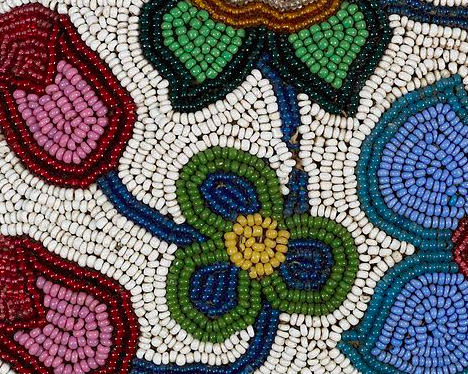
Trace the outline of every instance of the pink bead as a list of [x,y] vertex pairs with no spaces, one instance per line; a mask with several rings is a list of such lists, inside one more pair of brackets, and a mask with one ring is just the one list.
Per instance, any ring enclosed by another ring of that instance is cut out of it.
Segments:
[[68,303],[67,304],[67,305],[65,309],[64,313],[66,317],[71,317],[72,315],[73,307],[74,306]]
[[26,96],[26,92],[22,90],[15,90],[13,93],[13,97],[16,99],[23,98]]
[[73,330],[78,331],[83,329],[85,324],[83,319],[79,319],[76,323]]
[[71,362],[73,363],[77,363],[79,359],[78,354],[76,350],[74,350],[73,352],[72,350],[71,358]]
[[70,164],[72,161],[72,152],[70,150],[66,150],[64,153],[63,157],[63,161],[68,164]]
[[[52,322],[55,315],[55,312],[53,310],[49,310],[46,315],[46,319],[48,322]],[[44,330],[44,332],[45,332],[50,330]],[[54,329],[52,328],[53,329],[49,331],[51,331]]]
[[87,331],[86,333],[86,337],[89,339],[98,339],[99,337],[99,332],[97,330],[93,330],[91,331]]
[[85,317],[85,321],[86,323],[90,323],[96,320],[96,315],[92,312],[90,313]]
[[75,86],[82,80],[82,77],[78,74],[76,74],[70,81],[71,84]]
[[55,357],[52,363],[52,367],[55,368],[57,368],[63,361],[63,359],[59,357]]
[[[93,131],[90,131],[87,135],[90,140],[97,141],[100,137],[100,135]],[[88,140],[88,145],[92,146],[91,145],[90,142]],[[94,146],[92,147],[90,147],[94,149],[96,147]]]
[[85,327],[87,331],[93,330],[97,330],[98,326],[97,321],[94,321],[90,323],[87,323]]
[[46,282],[46,280],[43,276],[39,276],[36,281],[36,285],[38,288],[42,290]]
[[56,117],[60,114],[61,114],[61,113],[60,109],[56,107],[57,108],[52,109],[49,113],[49,117],[51,118],[55,118]]
[[57,344],[53,344],[50,348],[49,350],[49,354],[52,356],[55,356],[57,354],[59,346]]
[[91,117],[94,113],[91,108],[87,108],[83,110],[79,113],[82,118]]
[[54,83],[60,87],[60,83],[61,83],[63,79],[63,75],[61,74],[57,74],[54,80]]
[[60,146],[61,147],[65,147],[67,144],[69,137],[69,135],[65,134],[62,136],[61,136],[58,142],[58,143]]
[[23,346],[27,349],[28,349],[34,344],[35,340],[27,335],[28,337],[26,341],[24,342]]
[[39,351],[40,347],[38,343],[36,341],[34,344],[33,343],[29,349],[29,354],[33,356],[35,356]]
[[82,305],[84,305],[84,301],[85,301],[87,295],[83,292],[79,292],[78,295],[77,300],[77,304]]
[[65,356],[67,349],[64,345],[60,345],[57,353],[58,356],[63,358]]
[[34,109],[39,107],[39,103],[35,101],[30,101],[28,105],[30,107],[28,108]]
[[65,330],[70,331],[72,331],[74,326],[74,319],[73,317],[69,317],[67,320],[67,322],[65,326]]
[[44,350],[38,358],[41,362],[43,362],[49,357],[48,352],[49,351]]
[[54,374],[63,374],[64,372],[65,366],[63,363],[61,364],[57,367],[54,370]]
[[56,155],[54,156],[60,161],[64,160],[63,159],[63,155],[65,151],[65,149],[60,147],[57,151]]
[[[27,103],[23,103],[23,104],[18,105],[18,111],[21,113],[27,109],[29,108]],[[24,117],[24,114],[23,115]]]
[[63,93],[57,85],[57,90],[56,92],[52,94],[51,99],[55,101],[59,100],[63,95]]
[[[80,311],[79,313],[79,317],[82,318],[83,318],[87,317],[90,312],[88,308],[85,306],[83,306]],[[94,318],[94,313],[93,315],[93,320]]]
[[88,106],[86,102],[83,101],[81,102],[76,105],[75,106],[75,110],[78,112],[80,112],[87,108]]
[[85,337],[83,336],[79,336],[81,337],[77,337],[77,340],[79,347],[83,347],[86,346],[87,341]]
[[52,365],[52,363],[54,359],[54,357],[49,355],[44,361],[44,365],[47,367],[51,367]]
[[40,98],[35,94],[28,94],[27,96],[27,100],[30,101],[36,101]]
[[103,106],[103,107],[96,112],[96,113],[98,117],[102,117],[106,115],[108,113],[108,109],[107,108]]
[[46,335],[42,334],[39,335],[35,338],[37,339],[35,339],[38,344],[40,344],[44,343],[45,339],[46,341],[47,339]]
[[73,156],[73,160],[72,158],[73,163],[77,165],[81,163],[82,160],[76,151],[75,153],[74,151]]
[[88,345],[87,345],[83,347],[83,350],[86,356],[89,357],[94,357],[95,355],[95,353],[93,349]]
[[84,374],[84,373],[81,367],[77,361],[73,367],[74,373],[75,374]]
[[48,137],[44,135],[40,136],[37,140],[37,142],[41,147],[44,146],[48,139]]
[[57,326],[62,329],[65,327],[67,321],[67,317],[63,315],[61,315],[57,322]]
[[105,320],[102,320],[98,322],[98,326],[102,327],[101,328],[105,326],[108,326],[110,323],[111,322],[107,319],[103,319]]
[[87,82],[83,80],[81,80],[77,83],[76,83],[75,87],[82,92],[84,88],[88,86]]
[[65,346],[67,346],[69,340],[71,335],[69,334],[71,333],[64,331],[66,332],[63,332],[60,342],[60,345]]
[[32,338],[36,338],[39,334],[40,335],[42,330],[39,328],[36,328],[32,329],[29,333],[29,334]]
[[72,374],[73,370],[73,367],[69,364],[68,363],[65,367],[64,372],[63,370],[63,374]]
[[92,126],[92,131],[98,135],[98,139],[103,133],[104,135],[104,130],[101,126],[95,125]]
[[80,366],[85,373],[89,372],[91,369],[87,363],[86,360],[82,360],[81,362],[80,360]]
[[48,337],[44,342],[43,344],[43,348],[47,350],[49,350],[53,343],[54,342],[50,339]]
[[93,116],[94,117],[87,117],[83,119],[83,122],[87,125],[92,125],[97,123],[97,119]]
[[49,133],[53,128],[53,124],[49,122],[50,123],[46,124],[43,128],[42,126],[41,133],[45,135]]
[[81,159],[85,159],[87,157],[87,153],[83,150],[82,145],[81,146],[77,148],[76,153]]
[[83,347],[81,347],[77,349],[78,356],[80,360],[83,360],[87,358],[84,352],[84,351]]
[[58,72],[62,72],[64,68],[65,68],[67,64],[66,61],[62,60],[58,62],[57,66],[57,70]]
[[78,348],[78,343],[76,337],[72,336],[71,335],[68,341],[68,347],[72,350],[74,350]]
[[48,140],[44,145],[44,149],[47,151],[49,151],[51,147],[54,143],[52,140]]
[[88,357],[87,362],[90,368],[94,370],[95,369],[99,367],[99,366],[96,362],[94,358],[89,358]]
[[59,90],[58,86],[56,84],[52,84],[52,85],[47,86],[45,90],[46,94],[51,96]]
[[[48,95],[44,95],[39,98],[38,103],[43,106],[45,106],[47,103],[52,102],[53,102],[50,96]],[[55,107],[55,102],[54,105]]]
[[52,100],[48,101],[43,107],[45,111],[49,112],[53,109],[57,107],[56,102]]

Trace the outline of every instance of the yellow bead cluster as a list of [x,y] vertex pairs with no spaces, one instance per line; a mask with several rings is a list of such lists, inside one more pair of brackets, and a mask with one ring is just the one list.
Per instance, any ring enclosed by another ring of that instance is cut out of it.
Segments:
[[226,250],[231,260],[236,266],[249,271],[250,278],[259,278],[263,276],[272,274],[275,268],[279,267],[281,263],[285,261],[285,255],[288,249],[287,245],[290,234],[287,230],[277,230],[278,222],[269,217],[263,218],[259,213],[245,216],[239,215],[233,227],[233,231],[224,234]]

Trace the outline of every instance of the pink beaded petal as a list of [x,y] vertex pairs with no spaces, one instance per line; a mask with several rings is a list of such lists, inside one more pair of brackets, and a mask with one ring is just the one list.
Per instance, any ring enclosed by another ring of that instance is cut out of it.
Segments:
[[53,157],[68,164],[80,164],[87,155],[96,148],[97,143],[109,121],[107,117],[108,109],[97,96],[93,89],[71,64],[61,59],[57,65],[57,73],[53,83],[47,86],[44,95],[38,96],[19,89],[13,92],[13,96],[18,106],[18,110],[25,121],[38,145],[43,148]]
[[65,371],[75,373],[81,372],[86,373],[92,370],[91,366],[103,366],[108,358],[109,352],[108,348],[112,345],[112,333],[114,329],[107,312],[107,306],[97,300],[91,295],[83,293],[79,294],[68,288],[52,282],[41,276],[36,280],[36,285],[44,294],[44,304],[47,309],[46,319],[48,324],[42,328],[38,328],[28,331],[21,330],[15,333],[14,338],[18,343],[28,350],[31,355],[35,356],[46,366],[52,366],[54,374],[61,374]]

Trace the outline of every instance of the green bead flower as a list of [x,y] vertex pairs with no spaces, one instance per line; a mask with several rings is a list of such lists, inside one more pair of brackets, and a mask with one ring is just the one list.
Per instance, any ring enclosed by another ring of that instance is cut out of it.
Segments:
[[195,7],[206,5],[206,0],[194,5],[186,1],[171,0],[167,2],[153,0],[144,6],[141,17],[140,40],[145,56],[170,83],[170,96],[176,111],[196,111],[223,98],[241,84],[252,69],[265,63],[262,56],[269,56],[266,61],[277,72],[286,83],[295,85],[300,91],[308,94],[329,112],[340,114],[344,110],[353,114],[358,104],[358,92],[378,62],[390,38],[390,31],[386,17],[377,3],[371,0],[335,1],[332,9],[321,9],[314,12],[314,17],[300,17],[302,30],[292,26],[288,28],[259,26],[257,22],[243,22],[243,28],[238,24],[226,25],[227,20],[211,8],[206,10]]
[[253,324],[265,300],[273,307],[283,312],[308,314],[318,316],[331,313],[341,305],[350,291],[355,279],[359,264],[357,250],[350,233],[341,225],[327,218],[296,215],[287,218],[283,217],[283,202],[278,179],[275,172],[265,161],[245,152],[230,148],[212,147],[195,155],[180,171],[176,187],[178,203],[188,223],[196,228],[208,238],[204,243],[198,243],[177,250],[167,278],[167,304],[172,317],[186,330],[201,341],[222,342],[233,334]]

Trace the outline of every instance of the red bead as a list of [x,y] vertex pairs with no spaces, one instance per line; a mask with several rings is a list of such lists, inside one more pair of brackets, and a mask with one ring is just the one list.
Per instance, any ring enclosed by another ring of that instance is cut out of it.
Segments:
[[[136,107],[128,93],[120,86],[117,80],[96,54],[83,42],[67,16],[58,14],[38,4],[32,4],[16,8],[0,18],[0,124],[10,146],[29,170],[51,183],[69,187],[83,188],[96,181],[99,176],[115,168],[126,142],[130,138],[135,118]],[[79,164],[68,164],[52,156],[38,144],[19,112],[12,95],[15,90],[19,89],[42,96],[46,86],[51,84],[56,74],[56,67],[59,60],[65,60],[75,67],[81,76],[85,78],[102,101],[109,110],[109,122],[98,142],[98,146]]]
[[[0,249],[2,249],[2,261],[0,261],[0,292],[0,306],[12,301],[11,294],[13,293],[23,300],[15,305],[23,304],[26,310],[22,318],[17,318],[9,313],[0,313],[0,358],[10,364],[15,372],[22,374],[53,374],[53,367],[47,367],[13,338],[14,334],[20,330],[42,327],[46,324],[44,308],[42,306],[44,294],[36,287],[35,283],[38,277],[43,276],[47,280],[77,292],[85,292],[107,306],[108,317],[114,329],[112,333],[112,346],[105,365],[97,368],[89,373],[109,374],[124,373],[129,373],[131,360],[135,354],[138,335],[138,326],[136,317],[133,312],[129,293],[114,281],[96,271],[80,267],[75,264],[47,251],[42,245],[27,238],[15,237],[0,237]],[[39,306],[34,311],[31,306]],[[6,274],[9,267],[11,274]],[[30,316],[29,320],[25,320],[26,316]]]

